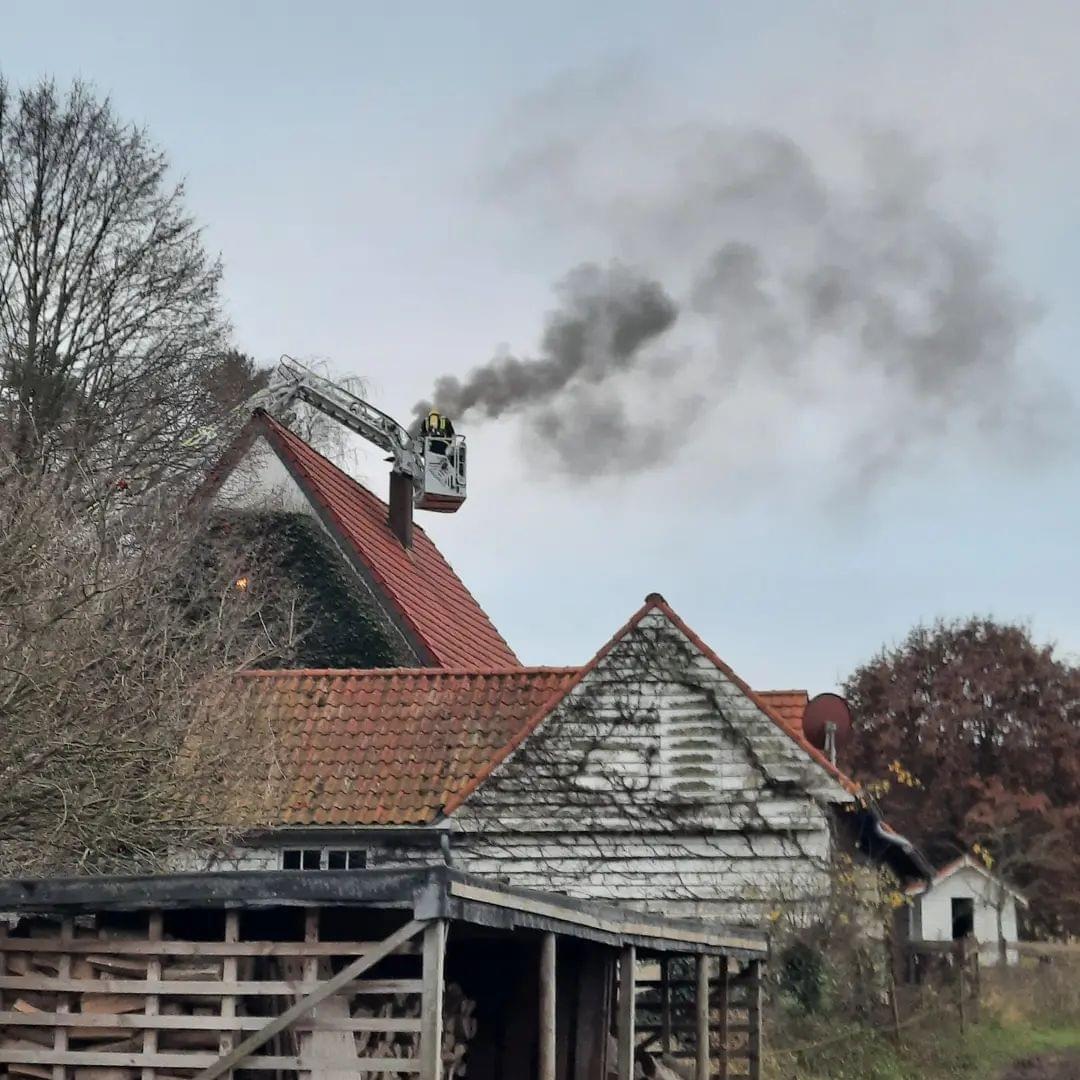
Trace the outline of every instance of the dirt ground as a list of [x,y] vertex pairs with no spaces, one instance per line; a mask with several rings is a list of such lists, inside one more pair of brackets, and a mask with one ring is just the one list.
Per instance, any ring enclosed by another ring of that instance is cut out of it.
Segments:
[[1042,1054],[1023,1059],[1015,1063],[1002,1074],[1002,1080],[1080,1080],[1080,1052],[1061,1054]]

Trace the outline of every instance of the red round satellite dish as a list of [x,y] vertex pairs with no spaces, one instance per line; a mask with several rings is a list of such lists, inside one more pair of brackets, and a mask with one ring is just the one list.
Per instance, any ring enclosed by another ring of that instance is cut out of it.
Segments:
[[844,698],[834,693],[820,693],[809,701],[805,709],[803,719],[803,731],[806,738],[811,744],[819,749],[825,750],[827,735],[831,724],[837,749],[843,748],[850,740],[853,729],[853,721],[850,708]]

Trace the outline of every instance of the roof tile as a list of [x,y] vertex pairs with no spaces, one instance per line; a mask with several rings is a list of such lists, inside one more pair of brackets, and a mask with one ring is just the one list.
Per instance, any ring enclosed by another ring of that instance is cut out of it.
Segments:
[[[502,668],[519,664],[517,657],[423,529],[415,525],[411,550],[404,548],[388,525],[388,505],[269,415],[258,410],[254,418],[277,453],[303,481],[308,497],[317,501],[322,512],[329,517],[344,542],[352,547],[369,571],[378,588],[437,665],[444,667]],[[356,688],[333,679],[326,681],[325,691],[356,692]]]
[[[431,822],[439,816],[450,795],[467,787],[540,708],[570,685],[579,668],[513,668],[497,670],[396,669],[341,672],[281,671],[248,672],[242,678],[254,680],[257,696],[265,696],[267,713],[279,741],[280,754],[289,787],[284,796],[283,824],[382,825]],[[325,704],[329,685],[348,691],[348,704],[332,711]]]

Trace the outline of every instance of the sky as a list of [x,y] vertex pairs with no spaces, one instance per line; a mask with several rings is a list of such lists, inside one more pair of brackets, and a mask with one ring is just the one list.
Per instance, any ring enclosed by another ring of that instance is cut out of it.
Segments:
[[[166,150],[209,248],[225,263],[224,298],[238,346],[268,364],[284,353],[366,381],[371,400],[403,421],[443,374],[462,378],[494,357],[545,358],[545,330],[573,298],[567,275],[584,263],[654,281],[679,311],[673,325],[617,364],[599,367],[595,350],[565,387],[493,417],[468,413],[469,499],[459,514],[421,520],[525,663],[582,664],[656,590],[754,687],[826,690],[920,621],[980,614],[1030,623],[1036,638],[1080,654],[1077,553],[1080,530],[1080,370],[1080,242],[1080,68],[1074,61],[1080,10],[1068,3],[685,2],[485,3],[240,2],[167,5],[0,1],[0,73],[17,86],[47,76],[87,79]],[[371,452],[349,466],[381,493],[386,466]]]

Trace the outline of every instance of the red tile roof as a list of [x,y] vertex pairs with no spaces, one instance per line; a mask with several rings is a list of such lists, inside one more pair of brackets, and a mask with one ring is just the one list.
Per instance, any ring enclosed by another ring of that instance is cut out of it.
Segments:
[[[516,655],[422,528],[414,527],[412,549],[405,549],[388,526],[388,505],[274,419],[259,409],[251,421],[266,438],[341,544],[358,558],[376,590],[422,654],[421,663],[450,668],[500,668],[520,665]],[[249,432],[238,439],[237,446],[251,444]],[[225,459],[235,464],[236,455]],[[220,483],[220,470],[213,482]]]
[[287,785],[283,825],[422,825],[455,812],[637,623],[654,609],[662,612],[778,726],[850,792],[856,786],[786,723],[763,695],[757,695],[697,637],[661,597],[654,595],[586,666],[579,668],[423,669],[260,671],[244,673],[266,697],[266,711],[281,746],[281,762]]
[[768,691],[756,691],[758,696],[780,720],[788,728],[799,737],[803,737],[803,716],[809,700],[808,692],[804,690],[770,690]]
[[393,669],[357,671],[252,671],[241,677],[255,682],[256,693],[267,695],[267,715],[279,742],[279,755],[287,786],[282,823],[290,825],[406,825],[431,823],[457,795],[471,785],[530,718],[560,698],[578,673],[578,668],[511,668],[501,670]]

